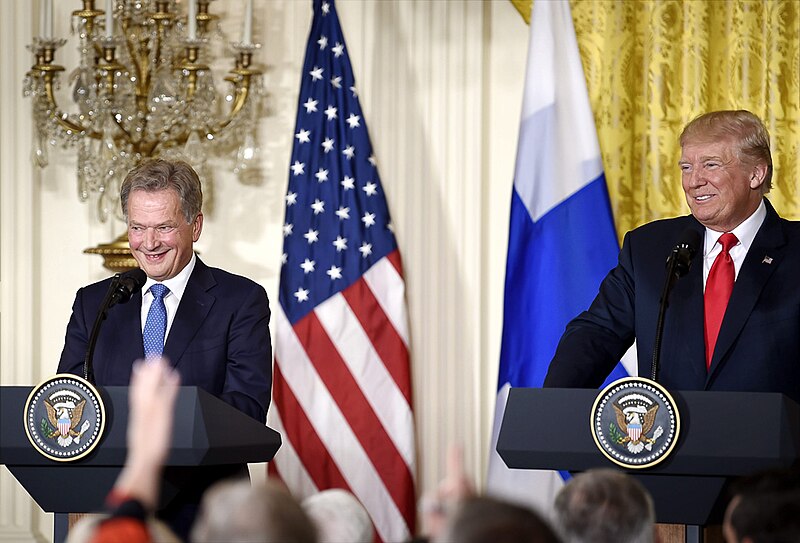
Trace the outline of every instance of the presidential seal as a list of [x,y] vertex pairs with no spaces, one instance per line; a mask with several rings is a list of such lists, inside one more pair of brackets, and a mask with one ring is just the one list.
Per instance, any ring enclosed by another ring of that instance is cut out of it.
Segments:
[[672,451],[678,439],[680,428],[680,419],[676,404],[667,391],[659,383],[643,378],[631,377],[615,381],[600,392],[595,401],[591,413],[591,430],[594,441],[602,453],[613,462],[625,468],[639,469],[653,466],[664,460]]
[[69,374],[59,374],[45,381],[33,389],[25,403],[24,423],[27,436],[34,448],[42,455],[52,460],[65,462],[79,459],[90,453],[99,442],[104,432],[106,419],[105,410],[101,397],[95,388],[87,381],[77,376]]

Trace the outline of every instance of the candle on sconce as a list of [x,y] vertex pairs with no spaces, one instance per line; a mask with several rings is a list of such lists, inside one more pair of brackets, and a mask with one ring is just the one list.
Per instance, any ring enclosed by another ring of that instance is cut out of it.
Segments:
[[188,38],[193,40],[196,39],[196,29],[197,7],[196,0],[188,0],[188,14],[187,18],[188,22]]
[[243,31],[242,36],[242,43],[245,45],[252,45],[252,22],[253,4],[253,0],[246,0],[245,15]]
[[46,39],[51,39],[53,36],[53,28],[52,11],[53,7],[52,0],[40,0],[40,22],[39,33],[41,38]]
[[109,38],[113,37],[113,27],[114,29],[113,20],[113,0],[106,0],[105,5],[105,37]]

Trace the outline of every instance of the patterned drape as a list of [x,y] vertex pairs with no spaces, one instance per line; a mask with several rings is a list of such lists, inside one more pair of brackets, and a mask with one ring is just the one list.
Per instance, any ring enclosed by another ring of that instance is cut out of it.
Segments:
[[[597,128],[617,229],[621,237],[627,230],[654,219],[688,213],[680,184],[678,135],[684,124],[702,112],[719,109],[747,109],[760,116],[770,131],[775,174],[769,199],[784,217],[800,220],[800,0],[732,0],[728,1],[672,0],[617,1],[571,0],[571,7]],[[530,0],[511,0],[527,21],[530,13]]]

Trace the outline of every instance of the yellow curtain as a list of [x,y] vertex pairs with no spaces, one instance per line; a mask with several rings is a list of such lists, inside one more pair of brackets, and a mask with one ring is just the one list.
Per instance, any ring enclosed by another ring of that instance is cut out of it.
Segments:
[[[762,118],[770,132],[774,167],[773,188],[768,197],[785,218],[800,219],[800,0],[570,0],[572,13],[597,128],[616,224],[619,235],[650,220],[689,213],[681,187],[678,165],[680,150],[677,139],[684,124],[702,112],[721,109],[748,109]],[[529,22],[531,0],[510,0]]]

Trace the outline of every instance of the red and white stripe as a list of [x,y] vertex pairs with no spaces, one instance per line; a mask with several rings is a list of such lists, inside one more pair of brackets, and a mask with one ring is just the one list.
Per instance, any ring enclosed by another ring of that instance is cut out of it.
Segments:
[[379,538],[386,542],[409,540],[414,531],[415,501],[414,487],[415,447],[403,278],[400,271],[399,254],[395,251],[377,263],[355,283],[322,303],[292,326],[279,306],[275,314],[277,335],[272,407],[268,423],[282,434],[284,443],[270,466],[270,474],[277,474],[299,498],[327,488],[344,488],[356,495],[371,515]]

